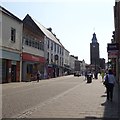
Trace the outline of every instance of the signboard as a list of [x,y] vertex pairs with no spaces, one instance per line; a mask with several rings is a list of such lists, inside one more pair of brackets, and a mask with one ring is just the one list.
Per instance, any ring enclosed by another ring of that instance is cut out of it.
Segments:
[[108,58],[117,58],[118,56],[118,52],[117,51],[115,52],[108,52]]
[[45,62],[45,58],[40,56],[37,56],[26,53],[22,53],[22,59],[27,61],[31,61],[44,63]]
[[119,44],[117,43],[108,43],[107,45],[107,49],[108,53],[110,51],[118,51],[119,49]]

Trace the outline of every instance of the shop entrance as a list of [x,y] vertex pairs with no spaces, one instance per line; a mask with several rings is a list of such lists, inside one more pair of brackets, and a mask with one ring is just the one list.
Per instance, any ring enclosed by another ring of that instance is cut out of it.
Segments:
[[16,82],[16,65],[12,65],[11,70],[11,82]]

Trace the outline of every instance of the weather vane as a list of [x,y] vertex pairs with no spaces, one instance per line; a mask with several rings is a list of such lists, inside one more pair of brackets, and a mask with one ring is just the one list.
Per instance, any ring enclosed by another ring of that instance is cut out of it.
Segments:
[[93,32],[95,32],[95,26],[93,29]]

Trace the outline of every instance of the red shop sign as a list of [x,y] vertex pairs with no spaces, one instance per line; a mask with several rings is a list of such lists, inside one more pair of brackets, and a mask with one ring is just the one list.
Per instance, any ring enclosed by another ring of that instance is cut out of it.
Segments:
[[28,61],[43,62],[42,63],[46,62],[45,61],[45,58],[40,56],[36,56],[26,53],[22,53],[22,59]]

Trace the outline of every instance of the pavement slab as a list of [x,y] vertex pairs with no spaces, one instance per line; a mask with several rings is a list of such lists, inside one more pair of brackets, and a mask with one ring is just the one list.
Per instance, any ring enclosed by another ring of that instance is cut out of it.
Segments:
[[23,113],[16,117],[23,118],[114,118],[118,119],[118,99],[117,84],[114,90],[114,97],[113,102],[107,101],[106,102],[106,97],[105,88],[102,83],[100,79],[97,80],[93,79],[92,83],[87,84],[86,81],[82,82],[82,83],[77,85],[71,89],[68,90],[61,94],[42,103],[37,106],[27,110]]

